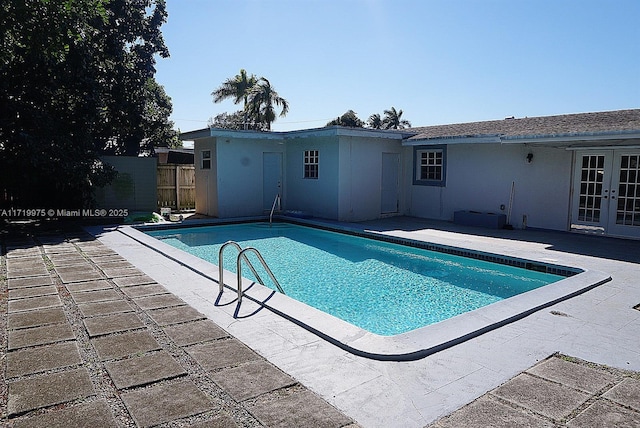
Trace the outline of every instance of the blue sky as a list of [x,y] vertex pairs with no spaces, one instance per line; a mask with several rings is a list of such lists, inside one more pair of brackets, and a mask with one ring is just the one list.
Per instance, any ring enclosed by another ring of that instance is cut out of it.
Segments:
[[351,108],[363,120],[392,106],[404,111],[403,117],[416,126],[584,112],[640,108],[640,0],[386,0],[167,0],[168,22],[161,28],[172,57],[158,60],[156,78],[173,100],[173,121],[182,132],[206,127],[209,117],[240,109],[229,100],[215,105],[210,94],[226,79],[237,75],[241,67],[258,76],[265,76],[290,105],[289,115],[277,119],[271,129],[278,131],[320,127]]

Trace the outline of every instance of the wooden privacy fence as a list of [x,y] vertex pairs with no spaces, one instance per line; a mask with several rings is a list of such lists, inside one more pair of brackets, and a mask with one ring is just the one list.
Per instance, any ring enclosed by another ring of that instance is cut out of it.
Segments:
[[191,165],[167,164],[162,164],[157,166],[157,181],[158,209],[165,207],[170,207],[176,210],[195,209],[195,167]]

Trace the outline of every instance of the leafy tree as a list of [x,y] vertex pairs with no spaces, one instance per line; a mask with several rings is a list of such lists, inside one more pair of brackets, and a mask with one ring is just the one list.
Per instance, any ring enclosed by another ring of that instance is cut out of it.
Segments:
[[247,123],[245,111],[241,110],[232,113],[227,113],[225,112],[217,115],[209,119],[208,126],[211,128],[217,128],[239,130],[249,129],[254,130],[266,130],[263,124],[254,122]]
[[159,28],[166,19],[165,0],[0,0],[0,147],[0,205],[17,207],[59,207],[72,209],[90,205],[94,186],[101,186],[111,181],[115,175],[112,168],[99,161],[100,154],[118,154],[137,155],[142,151],[152,151],[152,144],[173,144],[178,140],[168,116],[171,111],[171,101],[155,81],[155,56],[166,57],[168,53]]
[[377,129],[381,129],[383,125],[383,123],[380,114],[375,113],[377,114],[372,114],[369,118],[367,122],[368,127],[370,128]]
[[277,93],[266,78],[261,77],[254,86],[250,90],[248,99],[250,116],[260,123],[268,130],[272,129],[270,124],[276,120],[276,116],[275,107],[281,107],[280,117],[284,117],[288,112],[289,107],[288,102]]
[[166,93],[163,86],[159,85],[154,79],[147,79],[145,85],[143,119],[142,123],[145,136],[143,140],[143,147],[148,149],[150,145],[154,147],[168,147],[173,148],[182,147],[182,141],[179,139],[178,134],[173,128],[173,123],[168,120],[173,108],[171,99]]
[[388,110],[384,110],[385,117],[382,121],[382,127],[385,129],[403,129],[406,127],[411,127],[411,123],[407,120],[401,119],[403,112],[402,110],[396,110],[395,107],[392,107]]
[[211,93],[216,104],[226,99],[232,98],[235,104],[243,103],[244,129],[248,129],[248,124],[249,120],[248,116],[249,112],[248,107],[248,100],[250,92],[257,82],[255,75],[248,76],[246,70],[241,69],[238,75],[235,76],[224,81],[220,87],[219,87]]
[[[103,99],[110,120],[101,130],[104,139],[111,142],[103,150],[110,154],[121,154],[135,156],[142,150],[149,150],[154,143],[160,144],[164,141],[150,141],[150,129],[157,128],[158,121],[149,121],[148,111],[161,106],[164,120],[160,125],[170,130],[166,120],[171,110],[171,105],[163,89],[153,79],[155,72],[155,56],[168,57],[169,53],[165,45],[159,28],[166,20],[165,0],[101,0],[106,5],[108,21],[99,30],[102,46],[101,50],[105,57],[101,65],[105,71],[104,79],[100,81],[105,91]],[[115,127],[117,136],[112,135]]]
[[352,110],[349,110],[341,116],[327,123],[327,126],[338,125],[348,127],[356,127],[360,128],[364,127],[364,122],[358,118],[356,113]]

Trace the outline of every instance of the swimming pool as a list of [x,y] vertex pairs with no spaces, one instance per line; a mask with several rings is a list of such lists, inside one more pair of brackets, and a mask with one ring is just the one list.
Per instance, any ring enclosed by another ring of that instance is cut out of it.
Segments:
[[[384,336],[393,336],[421,328],[536,289],[563,279],[564,276],[503,264],[516,261],[503,259],[501,264],[376,240],[293,224],[275,223],[272,227],[263,223],[237,224],[150,231],[146,233],[172,246],[215,264],[218,264],[218,251],[225,242],[233,239],[243,247],[254,247],[259,250],[288,296],[348,322],[367,331]],[[224,267],[235,272],[237,251],[226,250]],[[244,277],[250,277],[250,270],[243,270]]]

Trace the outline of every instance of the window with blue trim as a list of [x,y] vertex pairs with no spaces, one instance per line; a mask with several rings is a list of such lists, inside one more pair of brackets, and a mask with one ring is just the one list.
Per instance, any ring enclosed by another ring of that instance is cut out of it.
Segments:
[[446,182],[446,146],[414,146],[414,185],[439,186],[445,186]]
[[211,150],[202,150],[201,153],[201,169],[211,169]]

